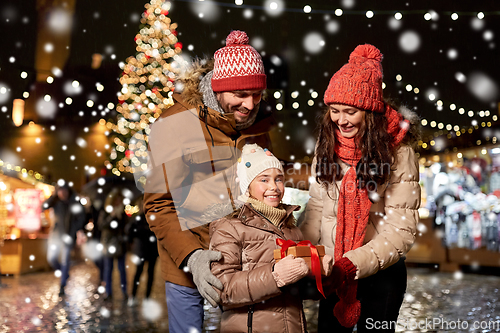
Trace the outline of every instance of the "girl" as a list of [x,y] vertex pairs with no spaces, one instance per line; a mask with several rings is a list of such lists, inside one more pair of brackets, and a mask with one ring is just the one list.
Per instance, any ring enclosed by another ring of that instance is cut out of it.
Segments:
[[[267,150],[253,144],[244,146],[241,158],[237,166],[237,171],[241,192],[246,194],[240,198],[245,203],[232,214],[210,224],[210,249],[222,252],[222,260],[212,263],[212,272],[225,285],[221,294],[221,303],[223,310],[221,324],[221,332],[306,332],[302,302],[296,282],[308,275],[309,270],[304,260],[290,255],[275,263],[272,252],[280,247],[275,243],[278,238],[298,242],[303,240],[302,232],[296,227],[292,212],[299,207],[281,204],[284,192],[284,172],[280,161]],[[332,256],[324,256],[322,262],[323,268],[328,275],[333,260]]]
[[389,330],[377,330],[394,332],[395,325],[406,288],[406,277],[405,256],[414,242],[420,201],[419,172],[414,150],[410,145],[416,143],[418,119],[412,114],[406,121],[402,115],[385,102],[382,96],[382,55],[376,47],[367,44],[358,46],[350,55],[349,62],[333,75],[324,96],[324,101],[328,108],[322,120],[312,170],[316,181],[310,187],[310,198],[306,211],[306,216],[301,228],[305,238],[325,246],[325,251],[334,256],[335,263],[329,281],[330,296],[320,302],[318,322],[318,332],[351,332],[357,322],[357,332],[367,332],[375,322],[391,324]]

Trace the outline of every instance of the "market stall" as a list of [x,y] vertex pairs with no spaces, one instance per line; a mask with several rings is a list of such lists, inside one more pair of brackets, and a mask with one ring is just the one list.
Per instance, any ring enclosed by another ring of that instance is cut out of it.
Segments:
[[48,231],[50,226],[48,213],[42,213],[42,204],[46,197],[50,195],[53,187],[25,176],[26,179],[0,174],[0,274],[20,274],[49,268],[46,258]]
[[457,269],[459,265],[469,265],[473,267],[486,266],[500,267],[500,147],[480,147],[445,153],[420,158],[420,177],[422,188],[421,221],[419,225],[419,236],[415,245],[408,255],[408,261],[413,262],[438,264],[445,270],[452,270]]

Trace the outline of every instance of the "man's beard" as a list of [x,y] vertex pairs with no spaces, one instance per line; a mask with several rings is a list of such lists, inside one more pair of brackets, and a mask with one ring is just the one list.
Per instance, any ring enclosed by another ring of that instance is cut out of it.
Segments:
[[244,130],[252,126],[255,121],[256,118],[259,111],[260,103],[259,103],[255,105],[248,118],[243,122],[236,122],[236,129],[239,131]]

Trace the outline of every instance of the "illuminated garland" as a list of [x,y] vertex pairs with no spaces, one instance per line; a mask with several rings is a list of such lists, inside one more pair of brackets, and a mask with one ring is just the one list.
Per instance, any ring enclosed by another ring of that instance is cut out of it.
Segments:
[[27,169],[20,166],[15,165],[11,163],[6,162],[0,159],[0,168],[2,168],[2,173],[4,169],[6,169],[10,171],[14,171],[20,173],[22,177],[22,179],[29,179],[33,177],[34,177],[36,181],[44,182],[44,177],[39,173],[35,171],[31,170],[27,170]]
[[[433,120],[429,121],[425,118],[421,120],[421,125],[424,126],[436,127],[440,131],[435,132],[433,136],[424,140],[419,141],[418,145],[424,149],[429,149],[436,145],[434,138],[441,136],[446,135],[448,139],[451,139],[453,135],[460,136],[466,133],[466,132],[470,134],[481,127],[483,128],[492,126],[492,122],[498,121],[498,115],[492,115],[492,121],[482,121],[481,123],[474,120],[470,127],[449,124],[439,123]],[[477,115],[482,118],[485,117],[489,117],[491,114],[489,110],[476,112],[478,111],[469,110],[467,113],[464,107],[459,107],[454,103],[450,103],[449,107],[451,111],[458,110],[459,115],[466,115],[470,117]],[[411,84],[406,84],[405,89],[409,92],[413,92],[416,94],[420,94],[420,89]],[[443,108],[444,104],[442,100],[437,100],[435,104],[440,112]],[[399,73],[396,77],[396,81],[401,81],[402,77]],[[493,137],[494,143],[496,143],[496,137]],[[431,101],[435,98],[428,96]],[[477,143],[479,146],[481,143]]]
[[[434,138],[445,135],[446,135],[448,139],[451,139],[453,135],[460,136],[466,133],[470,134],[481,127],[483,128],[493,126],[491,121],[484,121],[480,123],[474,124],[468,127],[463,127],[456,125],[447,124],[446,126],[442,123],[436,123],[436,121],[429,121],[423,118],[421,121],[422,126],[438,127],[439,131],[434,133],[434,136],[418,142],[419,147],[425,149],[429,149],[437,144]],[[272,95],[276,101],[275,110],[279,112],[284,109],[283,100],[283,90],[276,90]],[[309,90],[310,98],[306,103],[310,107],[314,106],[316,102],[315,100],[318,96],[317,92],[311,89]],[[481,111],[479,112],[469,111],[468,114],[471,118],[474,114],[478,114],[481,118],[490,115],[489,111]],[[416,94],[420,93],[419,89],[408,84],[406,85],[408,92],[412,91]],[[292,101],[290,107],[295,110],[300,108],[300,102]],[[290,96],[294,100],[299,97],[299,91],[293,91]],[[298,110],[297,115],[300,119],[304,114],[304,112]],[[439,100],[435,102],[438,107],[443,105],[443,101]],[[497,121],[499,116],[493,114],[492,121]],[[496,137],[491,138],[493,145],[498,141]],[[397,75],[397,81],[401,81],[402,79],[401,75]],[[307,126],[307,120],[303,119],[302,124]],[[452,110],[457,108],[454,104],[450,104]],[[283,123],[278,123],[279,128],[283,126]],[[481,145],[483,143],[478,140],[477,145]],[[490,138],[486,136],[486,141],[490,141]],[[459,112],[459,113],[464,115],[465,111]],[[385,83],[383,83],[384,90],[386,87]],[[409,85],[412,89],[408,89]],[[466,110],[461,108],[458,110]]]
[[[212,1],[207,1],[207,3],[223,7],[236,8],[244,8],[262,10],[272,13],[289,12],[312,14],[333,14],[337,16],[348,15],[364,15],[369,19],[373,18],[375,14],[386,15],[394,15],[397,20],[401,19],[405,15],[422,15],[424,19],[428,21],[434,19],[435,15],[435,11],[417,10],[379,10],[375,11],[371,10],[367,10],[363,11],[359,10],[344,10],[340,8],[330,9],[313,9],[311,5],[307,4],[300,8],[286,8],[284,0],[269,0],[265,1],[265,6],[251,5],[244,4],[244,0],[235,0],[234,4]],[[490,15],[500,15],[500,11],[488,11],[484,12],[461,11],[443,11],[442,13],[450,16],[453,21],[458,20],[461,15],[466,16],[475,16],[480,19]],[[195,3],[203,3],[205,0],[178,0],[176,1]]]

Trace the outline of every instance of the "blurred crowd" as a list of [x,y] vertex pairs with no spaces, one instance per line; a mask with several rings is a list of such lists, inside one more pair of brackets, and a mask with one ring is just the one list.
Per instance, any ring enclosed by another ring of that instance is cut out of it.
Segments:
[[[50,229],[47,256],[47,260],[60,278],[60,288],[59,295],[64,296],[70,268],[72,250],[77,246],[81,248],[83,256],[93,261],[95,265],[99,268],[100,288],[104,288],[104,297],[107,301],[114,297],[113,288],[113,271],[116,265],[119,272],[121,290],[123,299],[127,301],[129,307],[137,304],[137,292],[141,276],[147,263],[147,282],[145,298],[150,297],[154,276],[155,265],[158,254],[156,237],[149,227],[142,209],[142,194],[135,194],[128,186],[118,183],[112,184],[104,191],[103,183],[99,184],[90,184],[83,189],[82,193],[77,193],[66,183],[58,184],[54,192],[43,204],[43,210],[52,209],[53,222]],[[137,268],[132,282],[127,280],[125,260],[127,253]]]

